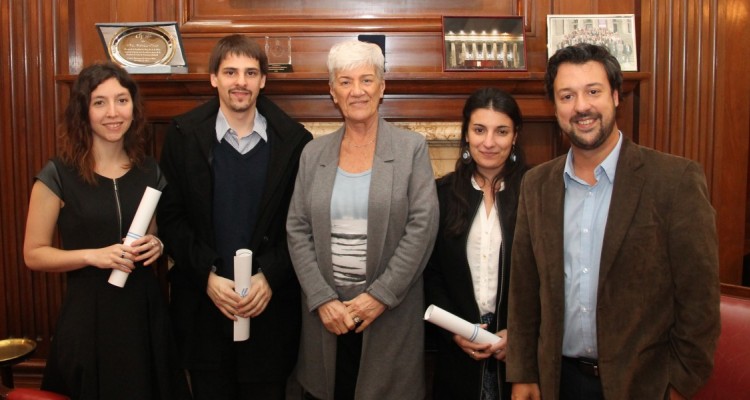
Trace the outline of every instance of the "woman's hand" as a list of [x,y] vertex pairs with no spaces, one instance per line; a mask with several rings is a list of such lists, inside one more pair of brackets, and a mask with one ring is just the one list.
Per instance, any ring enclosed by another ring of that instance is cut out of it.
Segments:
[[152,234],[148,234],[132,242],[131,245],[134,250],[135,257],[132,261],[139,262],[143,261],[143,265],[147,266],[155,262],[163,253],[164,248],[163,244],[159,238]]
[[133,260],[137,257],[132,247],[121,244],[117,244],[102,248],[88,250],[85,255],[85,264],[93,266],[102,269],[114,269],[129,273],[136,267]]
[[386,306],[368,293],[362,293],[353,299],[348,301],[343,302],[347,309],[348,313],[353,320],[360,320],[355,332],[359,333],[363,331],[386,310]]
[[340,300],[336,299],[337,300],[332,300],[320,306],[317,310],[321,321],[328,331],[337,335],[341,335],[346,333],[355,328],[355,323],[352,317],[347,310],[347,307]]
[[501,340],[491,345],[490,349],[488,350],[493,356],[496,360],[504,361],[506,356],[507,338],[507,329],[503,329],[503,330],[496,332],[496,335],[501,338]]
[[[453,338],[454,342],[471,358],[477,360],[482,360],[493,357],[499,360],[504,360],[505,356],[505,350],[507,343],[507,330],[503,329],[495,334],[501,338],[501,340],[493,344],[484,343],[486,344],[475,343],[458,335],[454,335]],[[483,329],[487,329],[487,324],[482,324],[479,326]]]

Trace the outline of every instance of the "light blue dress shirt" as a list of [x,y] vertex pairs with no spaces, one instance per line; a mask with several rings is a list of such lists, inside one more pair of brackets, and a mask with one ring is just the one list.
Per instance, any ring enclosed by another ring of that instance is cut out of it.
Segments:
[[251,150],[259,143],[261,139],[267,142],[267,122],[265,117],[260,114],[256,107],[253,131],[251,134],[240,138],[237,133],[229,124],[223,112],[219,109],[215,126],[217,141],[220,142],[224,139],[236,150],[241,154],[246,154]]
[[596,184],[591,185],[576,176],[573,167],[573,151],[568,152],[563,177],[565,185],[564,220],[564,252],[565,308],[563,346],[562,355],[570,357],[598,358],[597,344],[596,315],[599,272],[605,230],[612,194],[616,168],[622,143],[622,134],[618,132],[619,138],[616,146],[600,165],[594,169]]

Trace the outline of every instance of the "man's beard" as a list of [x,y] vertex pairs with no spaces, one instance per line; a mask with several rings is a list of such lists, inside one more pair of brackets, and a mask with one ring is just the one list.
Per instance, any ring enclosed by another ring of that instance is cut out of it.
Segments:
[[[602,115],[598,113],[592,113],[590,114],[578,114],[571,119],[570,125],[571,127],[569,131],[564,131],[572,145],[583,150],[592,150],[601,146],[611,136],[614,126],[614,119],[605,122]],[[591,140],[587,140],[582,136],[577,134],[575,120],[588,119],[589,118],[601,121],[601,126],[597,135]]]
[[249,100],[252,96],[252,93],[248,90],[240,89],[248,94],[248,100],[245,101],[237,101],[233,99],[232,92],[239,90],[235,89],[229,92],[230,97],[229,108],[234,112],[239,113],[243,113],[247,111],[251,108],[252,104],[250,100]]

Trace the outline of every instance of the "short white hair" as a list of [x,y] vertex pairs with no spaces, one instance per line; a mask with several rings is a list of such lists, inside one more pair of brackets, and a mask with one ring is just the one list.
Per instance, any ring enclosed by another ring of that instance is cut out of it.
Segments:
[[373,66],[378,79],[382,81],[384,77],[384,56],[380,47],[376,44],[354,40],[348,40],[334,45],[330,50],[327,61],[327,66],[329,74],[329,84],[333,85],[336,73],[343,70],[350,70],[364,66]]

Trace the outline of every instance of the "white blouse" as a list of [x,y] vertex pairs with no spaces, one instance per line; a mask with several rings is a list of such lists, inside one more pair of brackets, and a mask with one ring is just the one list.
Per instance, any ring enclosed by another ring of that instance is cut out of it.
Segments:
[[[467,247],[467,256],[471,274],[475,298],[481,315],[488,313],[494,313],[496,309],[499,274],[499,267],[502,237],[498,212],[498,204],[492,207],[488,216],[483,200],[473,220],[468,236]],[[481,190],[475,181],[472,176],[472,184],[476,190]],[[500,191],[504,188],[501,184]]]

